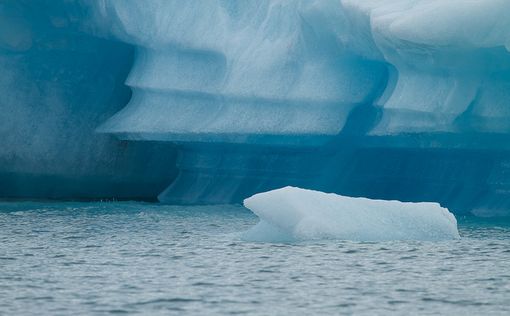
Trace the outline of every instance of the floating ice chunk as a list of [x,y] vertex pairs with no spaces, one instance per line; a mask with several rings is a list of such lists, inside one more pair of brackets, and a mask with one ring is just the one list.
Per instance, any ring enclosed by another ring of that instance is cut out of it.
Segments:
[[287,187],[258,194],[244,200],[244,205],[260,218],[260,222],[243,235],[244,240],[274,242],[317,239],[337,239],[363,241],[410,240],[442,240],[459,238],[456,219],[447,209],[441,207],[436,203],[407,203],[396,201],[373,200],[365,198],[355,198],[292,187]]

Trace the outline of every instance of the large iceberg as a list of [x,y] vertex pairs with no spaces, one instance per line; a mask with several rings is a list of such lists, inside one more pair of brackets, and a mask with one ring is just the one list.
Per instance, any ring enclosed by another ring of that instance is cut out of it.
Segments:
[[244,239],[252,241],[297,241],[321,239],[335,239],[365,241],[414,240],[427,241],[433,241],[459,238],[456,219],[447,209],[441,207],[436,203],[403,203],[399,201],[389,201],[347,197],[334,194],[302,189],[293,187],[287,187],[258,194],[244,200],[244,205],[259,217],[260,222],[243,235]]
[[238,203],[255,193],[290,185],[347,195],[389,200],[437,202],[458,214],[510,215],[510,3],[505,0],[384,0],[210,0],[55,0],[27,1],[7,0],[0,2],[0,111],[0,138],[0,196],[76,197],[151,197],[167,203]]

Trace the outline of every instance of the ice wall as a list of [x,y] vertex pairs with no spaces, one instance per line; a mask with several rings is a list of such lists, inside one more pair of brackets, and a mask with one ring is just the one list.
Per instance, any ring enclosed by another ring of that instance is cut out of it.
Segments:
[[[20,91],[35,78],[55,78],[51,71],[67,73],[54,83],[72,90],[59,104],[53,96],[41,104],[62,105],[48,117],[46,108],[34,106],[55,90],[41,85],[22,93],[27,111],[39,113],[21,124],[12,123],[30,116],[18,111],[6,116],[3,134],[9,138],[7,172],[14,171],[14,180],[23,169],[30,175],[46,168],[39,157],[48,157],[49,164],[62,166],[61,176],[75,171],[77,157],[90,157],[87,171],[101,168],[101,172],[86,173],[90,179],[118,177],[118,183],[135,182],[140,176],[171,185],[159,192],[160,201],[172,203],[236,203],[255,193],[289,185],[370,198],[439,202],[458,214],[473,212],[481,215],[510,214],[510,148],[509,135],[510,34],[508,1],[436,0],[248,0],[244,1],[222,0],[133,0],[45,1],[41,7],[29,1],[7,1],[10,7],[31,8],[32,15],[19,20],[9,13],[0,23],[8,23],[10,32],[0,27],[0,47],[11,68],[0,80],[11,80],[5,91]],[[86,136],[52,137],[54,148],[42,141],[38,152],[30,145],[32,161],[16,169],[28,125],[35,122],[58,135],[71,132]],[[141,147],[118,162],[115,146]],[[14,77],[29,64],[37,74]],[[14,66],[13,56],[27,56],[28,52],[34,53]],[[57,46],[67,58],[52,59]],[[67,150],[76,145],[75,156],[61,154]],[[171,154],[174,144],[179,150],[177,162]],[[55,130],[53,120],[68,122]],[[38,41],[27,35],[37,29]],[[133,66],[129,65],[131,47],[134,51]],[[133,95],[119,83],[124,80]],[[92,129],[103,135],[90,137]],[[28,82],[12,89],[14,82]],[[7,109],[17,109],[10,100]],[[123,142],[112,141],[112,134]],[[175,163],[179,171],[174,180]],[[77,122],[89,122],[81,128]]]
[[93,7],[98,23],[114,37],[137,47],[135,63],[126,83],[133,89],[133,97],[125,108],[97,129],[127,140],[154,140],[179,143],[178,178],[159,197],[161,201],[175,203],[214,203],[237,202],[254,193],[287,185],[294,185],[353,195],[414,201],[437,201],[459,213],[504,214],[508,208],[508,135],[509,66],[508,41],[508,2],[499,0],[481,1],[359,1],[355,0],[299,1],[151,1],[97,1]]

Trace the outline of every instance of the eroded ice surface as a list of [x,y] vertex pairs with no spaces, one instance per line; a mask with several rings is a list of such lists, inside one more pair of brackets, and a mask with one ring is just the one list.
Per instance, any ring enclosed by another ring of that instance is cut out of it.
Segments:
[[459,215],[510,216],[510,2],[505,0],[209,0],[44,0],[34,1],[0,0],[0,140],[0,197],[141,198],[176,204],[215,204],[236,203],[253,194],[289,185],[351,196],[364,196],[374,199],[437,202]]
[[374,200],[363,198],[355,198],[292,187],[287,187],[257,194],[245,200],[243,204],[260,218],[260,222],[243,235],[246,240],[271,242],[318,239],[336,239],[366,241],[404,240],[442,240],[459,238],[456,219],[447,209],[443,208],[436,203],[405,203],[397,201]]

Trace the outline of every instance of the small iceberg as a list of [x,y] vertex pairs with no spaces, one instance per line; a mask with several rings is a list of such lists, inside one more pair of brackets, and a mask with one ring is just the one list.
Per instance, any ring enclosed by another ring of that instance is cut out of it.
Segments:
[[243,239],[249,241],[272,242],[282,242],[327,239],[335,239],[359,241],[380,241],[403,240],[434,241],[460,238],[457,227],[457,222],[454,215],[437,203],[424,202],[416,203],[406,203],[398,201],[376,200],[364,198],[356,198],[293,187],[285,187],[280,189],[257,194],[244,200],[244,206],[249,209],[259,217],[260,222],[242,235]]

